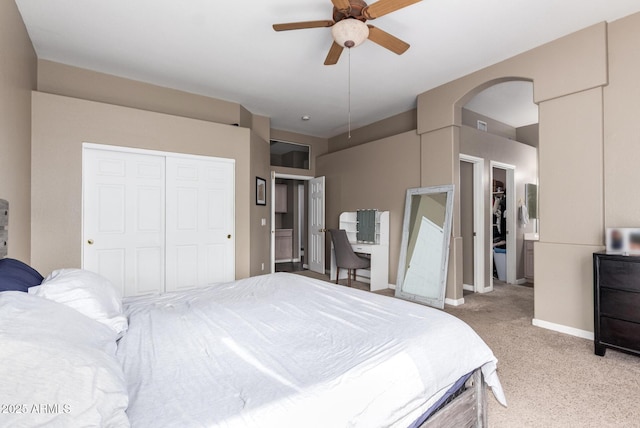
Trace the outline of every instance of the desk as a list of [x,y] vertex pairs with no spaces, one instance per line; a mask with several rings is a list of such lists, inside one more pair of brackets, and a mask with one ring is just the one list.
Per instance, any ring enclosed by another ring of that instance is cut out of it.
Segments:
[[[375,291],[389,288],[388,275],[388,260],[389,258],[387,245],[373,244],[369,244],[351,243],[354,252],[367,255],[371,258],[370,269],[356,269],[356,280],[363,282],[368,282],[370,285],[370,291]],[[333,282],[336,277],[336,273],[335,252],[332,245],[331,252],[331,263],[330,278]],[[347,279],[347,269],[342,269],[340,273],[340,279]]]
[[[370,257],[371,261],[369,269],[360,269],[356,270],[356,279],[359,281],[369,283],[371,291],[383,290],[389,288],[389,211],[383,211],[379,213],[376,223],[377,235],[376,243],[361,243],[355,242],[357,221],[355,212],[345,212],[340,215],[340,228],[346,230],[354,252],[366,255]],[[335,253],[332,244],[331,249],[331,254],[330,277],[331,281],[335,281],[337,270],[335,260]],[[347,270],[341,269],[340,279],[347,279]]]

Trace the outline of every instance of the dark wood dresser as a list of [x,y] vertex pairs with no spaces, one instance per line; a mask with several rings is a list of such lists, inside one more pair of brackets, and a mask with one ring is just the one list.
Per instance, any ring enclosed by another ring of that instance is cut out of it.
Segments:
[[628,256],[609,254],[602,252],[593,253],[594,283],[594,334],[595,354],[603,357],[607,348],[615,349],[633,354],[640,355],[640,256]]

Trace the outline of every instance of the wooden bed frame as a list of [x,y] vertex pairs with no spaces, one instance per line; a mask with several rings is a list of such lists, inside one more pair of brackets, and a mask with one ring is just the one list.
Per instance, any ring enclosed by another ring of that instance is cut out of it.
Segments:
[[486,386],[480,369],[476,369],[467,381],[464,386],[461,393],[431,416],[419,427],[422,428],[439,428],[443,427],[458,428],[466,428],[470,427],[483,428],[488,426],[487,415],[487,399]]

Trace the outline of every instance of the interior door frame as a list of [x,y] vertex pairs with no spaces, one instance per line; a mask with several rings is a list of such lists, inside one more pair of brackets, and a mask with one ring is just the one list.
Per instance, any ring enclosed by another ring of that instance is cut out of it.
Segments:
[[[474,283],[472,291],[478,293],[483,293],[492,291],[492,283],[485,281],[485,236],[486,232],[485,221],[485,195],[484,191],[485,187],[484,179],[485,159],[478,157],[464,154],[460,154],[459,158],[461,162],[467,162],[472,164],[473,168],[473,206],[474,214],[473,218],[474,238],[473,250],[474,256]],[[484,286],[488,283],[488,286]]]
[[[275,184],[276,178],[287,179],[305,181],[309,181],[316,177],[309,176],[280,173],[273,171],[271,173],[271,207],[270,211],[271,223],[270,255],[271,273],[275,273]],[[305,260],[307,260],[306,256],[309,250],[305,247]],[[307,217],[308,220],[308,213],[306,213]]]
[[[510,284],[516,284],[516,225],[515,176],[516,165],[508,164],[494,161],[490,161],[490,183],[493,183],[493,168],[497,168],[506,170],[506,181],[505,185],[506,189],[506,210],[508,214],[506,220],[507,235],[506,240],[506,282]],[[491,265],[490,275],[491,281],[491,290],[493,290],[493,256],[490,257]]]

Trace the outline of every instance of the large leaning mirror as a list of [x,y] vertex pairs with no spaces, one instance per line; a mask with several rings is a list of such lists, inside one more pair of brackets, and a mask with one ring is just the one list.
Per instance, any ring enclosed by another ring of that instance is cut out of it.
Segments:
[[429,187],[407,189],[402,238],[395,296],[401,298],[443,309],[448,267],[449,246],[452,220],[454,185],[445,185]]

